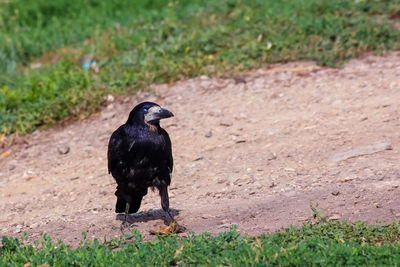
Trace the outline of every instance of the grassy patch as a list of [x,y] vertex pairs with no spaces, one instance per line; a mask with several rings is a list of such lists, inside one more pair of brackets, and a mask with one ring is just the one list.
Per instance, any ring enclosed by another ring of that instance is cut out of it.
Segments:
[[[381,52],[400,48],[400,32],[387,20],[400,12],[400,1],[324,1],[318,0],[296,1],[253,0],[247,1],[233,0],[203,1],[197,0],[165,1],[131,1],[93,0],[77,1],[15,0],[1,3],[0,38],[0,134],[8,134],[18,131],[23,133],[30,132],[42,125],[48,125],[68,116],[81,117],[98,109],[105,94],[119,94],[130,93],[154,83],[164,83],[205,74],[213,76],[225,73],[233,73],[255,68],[269,63],[296,60],[315,60],[320,64],[333,66],[366,51]],[[100,71],[84,70],[78,59],[87,53],[96,59]],[[40,69],[30,69],[31,63],[42,63]]]
[[0,2],[0,25],[2,29],[0,33],[0,43],[2,48],[0,60],[1,65],[5,70],[14,68],[18,62],[25,62],[50,50],[70,44],[76,44],[83,40],[100,34],[110,27],[117,23],[123,26],[128,25],[144,8],[148,12],[166,4],[162,1],[139,1],[85,0],[56,0],[52,1],[40,0],[36,1],[22,0],[15,0]]
[[149,242],[143,242],[139,232],[133,231],[133,241],[123,241],[114,239],[107,242],[83,242],[78,249],[71,249],[60,241],[54,244],[48,236],[43,236],[42,244],[29,245],[25,237],[21,243],[16,239],[3,237],[0,253],[0,266],[19,266],[28,263],[32,266],[47,264],[51,266],[116,266],[137,264],[141,266],[182,265],[199,265],[216,266],[220,265],[241,266],[259,266],[270,265],[291,266],[320,265],[324,266],[335,265],[370,266],[397,265],[400,260],[400,225],[397,223],[369,226],[362,222],[353,223],[329,222],[306,223],[300,228],[289,227],[275,234],[252,237],[241,236],[234,228],[215,237],[208,234],[196,235],[191,234],[188,238],[179,238],[175,236],[159,236]]

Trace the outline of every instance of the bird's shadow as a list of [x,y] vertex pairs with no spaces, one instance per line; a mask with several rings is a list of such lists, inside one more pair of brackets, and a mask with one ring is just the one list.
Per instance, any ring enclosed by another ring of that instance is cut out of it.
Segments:
[[[127,223],[132,224],[142,222],[146,222],[154,220],[163,220],[166,225],[168,225],[171,223],[171,219],[165,211],[161,209],[157,209],[155,210],[151,210],[144,212],[142,211],[138,213],[129,214],[127,218]],[[174,217],[179,214],[180,211],[175,209],[170,209],[170,214]],[[125,215],[123,214],[118,214],[115,219],[119,220],[124,221]]]

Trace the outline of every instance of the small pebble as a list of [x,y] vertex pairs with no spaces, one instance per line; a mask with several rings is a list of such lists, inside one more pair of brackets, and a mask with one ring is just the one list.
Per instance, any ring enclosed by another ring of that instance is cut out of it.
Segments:
[[277,157],[275,153],[269,153],[267,156],[267,160],[270,161],[275,160]]
[[65,154],[69,153],[70,149],[70,147],[66,145],[62,145],[57,148],[60,155],[61,154]]
[[16,228],[15,233],[20,233],[21,231],[22,226],[21,225],[17,225]]
[[337,196],[341,193],[338,191],[334,191],[333,190],[332,195]]
[[220,126],[228,127],[232,126],[232,123],[226,122],[220,122]]
[[342,217],[338,214],[334,214],[328,218],[331,220],[338,220]]
[[220,184],[227,182],[227,179],[223,178],[219,178],[217,181],[219,185]]

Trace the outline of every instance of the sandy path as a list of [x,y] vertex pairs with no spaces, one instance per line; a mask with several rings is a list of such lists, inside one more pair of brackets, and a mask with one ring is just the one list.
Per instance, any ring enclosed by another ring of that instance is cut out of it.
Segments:
[[[202,77],[169,85],[154,85],[150,93],[141,93],[132,98],[121,99],[108,104],[103,110],[87,119],[26,136],[23,141],[3,149],[0,153],[7,151],[10,155],[0,160],[0,235],[19,236],[25,230],[32,239],[38,239],[42,231],[76,246],[83,231],[88,232],[88,237],[109,238],[120,235],[120,222],[113,211],[115,202],[115,182],[107,173],[106,152],[109,135],[125,121],[131,108],[141,100],[154,101],[174,112],[175,117],[161,122],[172,138],[175,167],[170,191],[171,203],[178,221],[196,233],[206,231],[214,233],[227,230],[230,224],[236,223],[241,233],[256,234],[275,231],[284,226],[301,223],[311,217],[310,202],[317,203],[327,216],[336,219],[378,221],[391,221],[400,217],[400,171],[399,167],[400,127],[400,57],[393,54],[387,57],[370,56],[349,62],[344,69],[317,68],[313,63],[295,63],[276,65],[249,73],[241,79],[212,79]],[[160,209],[160,200],[157,193],[151,192],[145,198],[139,214],[131,217],[135,226],[149,239],[148,231],[163,225],[163,213]],[[58,152],[66,149],[70,151],[65,154]]]

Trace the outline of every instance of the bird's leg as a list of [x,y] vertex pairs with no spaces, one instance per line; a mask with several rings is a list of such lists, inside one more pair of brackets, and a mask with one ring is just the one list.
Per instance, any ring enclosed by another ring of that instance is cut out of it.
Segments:
[[167,186],[166,185],[159,188],[161,199],[161,204],[164,211],[168,214],[170,220],[168,223],[170,228],[171,227],[173,230],[173,232],[177,233],[181,233],[186,231],[187,230],[186,227],[180,224],[175,220],[170,212],[169,205],[169,199],[168,195]]
[[127,220],[130,206],[130,205],[127,201],[126,205],[124,219],[123,223],[121,225],[121,229],[122,233],[125,228],[129,228],[130,226]]
[[161,204],[161,205],[163,209],[168,215],[170,219],[170,221],[174,221],[174,219],[170,212],[169,207],[169,198],[167,188],[167,186],[163,186],[160,188]]
[[171,214],[169,209],[166,210],[166,211],[169,216],[171,221],[175,221],[172,215]]
[[128,214],[129,212],[130,205],[127,201],[125,211],[124,222],[128,222],[127,221]]

